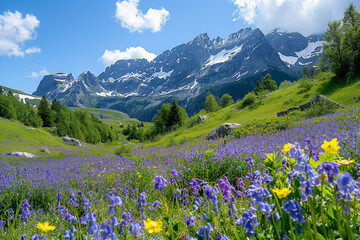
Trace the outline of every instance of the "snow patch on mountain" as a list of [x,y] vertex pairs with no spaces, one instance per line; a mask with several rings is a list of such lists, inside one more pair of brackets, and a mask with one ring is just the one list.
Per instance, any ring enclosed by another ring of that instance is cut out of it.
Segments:
[[[297,63],[300,58],[305,59],[309,59],[322,53],[322,48],[321,48],[324,41],[320,41],[312,42],[308,41],[308,46],[304,49],[298,52],[296,52],[294,53],[298,56],[296,57],[292,56],[288,56],[284,55],[279,52],[278,53],[279,56],[282,61],[286,63],[289,68],[291,64],[292,65],[294,66]],[[305,63],[301,63],[299,62],[300,65],[308,65],[312,63],[312,62]]]
[[231,60],[233,56],[234,56],[242,50],[243,44],[239,46],[235,46],[234,48],[228,50],[224,49],[215,55],[211,55],[207,61],[205,63],[205,67],[225,62]]
[[154,78],[166,79],[167,77],[171,77],[170,76],[174,70],[172,70],[168,72],[163,72],[163,68],[161,67],[160,71],[158,72],[153,73],[151,77]]
[[21,102],[26,103],[26,101],[24,100],[29,99],[36,99],[41,100],[41,98],[39,97],[32,96],[18,93],[14,93],[14,96],[18,98],[19,98],[19,99]]
[[[318,48],[323,46],[321,45],[326,42],[325,41],[321,41],[311,42],[309,40],[308,45],[306,48],[299,52],[295,52],[295,53],[298,57],[299,58],[308,59],[318,54],[318,52],[314,51]],[[321,49],[320,51],[322,51]]]
[[279,51],[278,54],[280,58],[283,62],[287,63],[288,67],[290,66],[288,65],[295,65],[296,61],[297,63],[298,57],[288,56],[286,56],[282,54]]

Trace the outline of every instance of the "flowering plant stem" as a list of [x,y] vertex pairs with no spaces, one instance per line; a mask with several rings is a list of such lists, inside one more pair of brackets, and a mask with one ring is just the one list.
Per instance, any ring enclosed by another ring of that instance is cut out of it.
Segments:
[[[317,240],[317,230],[316,221],[315,210],[313,204],[313,200],[310,196],[308,199],[308,201],[310,208],[312,219],[313,228],[314,232],[314,239]],[[313,198],[315,198],[314,196]]]
[[326,228],[325,230],[325,225],[324,208],[323,204],[324,202],[323,190],[324,188],[323,182],[321,182],[321,190],[320,194],[321,198],[320,209],[321,219],[323,230],[324,236],[325,234],[325,239],[329,239],[327,237]]
[[275,231],[274,235],[275,239],[280,239],[278,240],[282,239],[280,238],[280,234],[278,228],[277,228],[274,216],[274,214],[271,215],[271,220],[274,228],[275,230]]
[[334,190],[333,193],[334,202],[336,206],[336,210],[337,226],[340,238],[342,238],[341,229],[340,221],[340,217],[339,206],[337,198],[336,187],[335,182],[333,185]]

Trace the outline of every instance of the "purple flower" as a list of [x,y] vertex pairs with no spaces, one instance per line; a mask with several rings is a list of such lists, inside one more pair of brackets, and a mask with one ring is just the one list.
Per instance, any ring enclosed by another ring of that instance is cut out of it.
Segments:
[[298,202],[294,200],[289,200],[283,205],[282,209],[289,214],[290,214],[290,218],[295,222],[297,221],[299,223],[304,223],[305,221],[305,220],[300,212],[302,209],[302,208]]
[[131,223],[129,228],[129,232],[138,237],[139,236],[141,235],[140,228],[141,230],[141,225],[138,223]]
[[32,236],[32,240],[39,240],[39,236],[36,234]]
[[338,180],[337,178],[336,183],[339,187],[339,191],[342,197],[342,199],[345,199],[345,201],[350,202],[352,197],[351,194],[352,192],[357,191],[357,189],[355,185],[353,183],[354,181],[350,174],[348,172],[344,172],[346,173],[339,175]]
[[198,232],[196,233],[205,240],[209,240],[209,234],[212,230],[213,232],[213,229],[210,223],[208,222],[205,226],[201,226]]
[[251,237],[256,233],[254,229],[254,226],[259,224],[258,222],[255,214],[251,212],[246,212],[246,211],[242,213],[242,218],[235,221],[235,223],[239,225],[241,224],[246,231],[247,231],[246,235],[250,237]]
[[192,191],[192,192],[194,195],[198,193],[199,190],[200,192],[201,188],[198,183],[196,179],[191,179],[190,184],[190,188]]
[[217,240],[231,240],[224,234],[219,234],[216,239]]
[[187,219],[186,217],[186,222],[187,226],[194,226],[196,221],[196,220],[193,214],[191,214]]
[[55,205],[60,206],[60,203],[62,199],[62,193],[60,192],[58,193],[57,194],[57,204]]
[[221,178],[217,184],[218,185],[220,190],[223,191],[222,196],[224,198],[224,202],[226,203],[230,200],[231,200],[232,195],[231,190],[232,187],[228,180],[226,176],[225,175],[222,179]]
[[20,215],[18,217],[19,219],[23,219],[23,224],[25,225],[28,221],[31,214],[31,211],[29,210],[30,206],[27,199],[24,199],[22,203],[21,209],[20,211]]
[[108,213],[112,214],[114,210],[115,207],[117,206],[121,206],[123,203],[120,197],[118,196],[113,196],[115,195],[111,192],[109,193],[110,199],[110,204],[108,205],[109,209],[108,208]]
[[264,214],[271,214],[271,212],[275,205],[274,204],[270,204],[269,206],[269,204],[266,200],[265,202],[260,202],[258,205],[258,209]]
[[328,181],[331,185],[333,182],[334,176],[337,176],[340,172],[338,168],[340,165],[339,163],[331,162],[324,162],[320,164],[317,169],[319,175],[321,176],[323,172],[326,172],[328,176]]
[[193,238],[193,237],[186,236],[184,240],[197,240],[197,238]]
[[153,209],[154,208],[159,205],[161,205],[163,204],[159,201],[157,200],[156,199],[152,205]]
[[155,176],[154,180],[155,184],[155,190],[163,191],[162,190],[166,187],[167,180],[161,176]]

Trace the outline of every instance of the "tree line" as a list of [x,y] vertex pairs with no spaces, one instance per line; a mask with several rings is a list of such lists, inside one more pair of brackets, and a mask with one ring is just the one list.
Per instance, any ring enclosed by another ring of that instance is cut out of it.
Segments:
[[352,2],[345,11],[344,16],[341,20],[336,20],[328,22],[328,28],[325,33],[324,39],[327,43],[323,44],[324,54],[321,61],[319,62],[318,67],[322,70],[327,67],[329,67],[331,71],[335,73],[337,77],[342,78],[346,76],[346,74],[351,73],[355,75],[360,74],[360,14]]
[[54,133],[61,137],[67,135],[92,144],[100,142],[111,142],[118,139],[118,134],[113,128],[105,124],[99,119],[92,115],[89,115],[86,111],[78,110],[74,111],[68,108],[55,99],[51,103],[43,96],[37,109],[33,107],[28,103],[24,103],[20,101],[9,90],[8,95],[0,94],[0,117],[11,119],[15,119],[21,122],[27,126],[37,127],[47,127],[54,128]]

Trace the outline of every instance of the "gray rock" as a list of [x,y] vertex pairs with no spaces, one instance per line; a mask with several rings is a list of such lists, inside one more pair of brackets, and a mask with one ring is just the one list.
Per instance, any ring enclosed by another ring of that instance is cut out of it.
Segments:
[[36,158],[36,156],[30,153],[26,152],[13,152],[8,155],[19,157],[32,158]]
[[50,154],[50,152],[46,147],[42,147],[40,150],[42,152],[46,152],[44,153]]
[[68,143],[74,144],[78,146],[81,146],[80,141],[74,138],[71,138],[66,135],[67,136],[63,137],[63,140]]
[[294,107],[292,107],[284,111],[278,112],[277,115],[279,117],[286,116],[286,114],[290,112],[295,110],[299,110],[303,111],[309,108],[310,108],[313,103],[319,103],[320,101],[324,101],[333,104],[338,107],[343,108],[344,108],[344,106],[328,98],[323,95],[317,95],[314,97],[309,101],[301,105]]
[[199,115],[197,123],[203,122],[207,119],[211,117],[208,115]]
[[220,138],[222,138],[229,135],[236,127],[240,126],[240,124],[236,123],[223,123],[223,124],[219,126],[220,127],[214,129],[207,135],[206,135],[205,139],[208,140],[212,140]]

